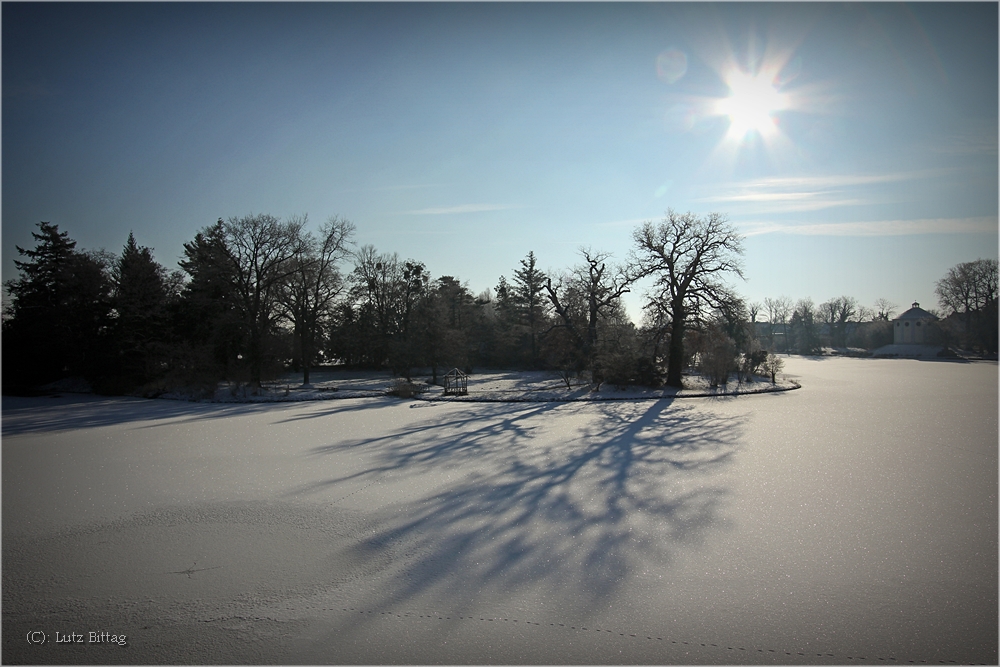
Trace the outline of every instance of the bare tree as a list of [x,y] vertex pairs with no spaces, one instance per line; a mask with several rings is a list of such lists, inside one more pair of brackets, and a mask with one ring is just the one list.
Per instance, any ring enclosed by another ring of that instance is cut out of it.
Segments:
[[787,328],[788,318],[793,310],[791,299],[785,295],[774,299],[767,297],[764,301],[764,307],[767,312],[769,324],[769,329],[772,339],[771,343],[773,348],[773,328],[775,324],[782,324],[782,338],[786,354],[788,349],[787,332]]
[[859,306],[856,300],[848,296],[842,296],[833,298],[819,306],[819,310],[829,327],[831,339],[831,346],[836,347],[845,347],[847,323],[853,320],[859,313]]
[[[556,326],[565,327],[580,349],[580,354],[592,370],[596,370],[594,361],[599,341],[599,324],[619,303],[621,296],[629,291],[630,279],[622,267],[610,267],[606,264],[611,253],[597,252],[581,247],[580,253],[585,263],[574,268],[569,276],[562,277],[554,287],[550,278],[545,282],[549,299],[562,322]],[[581,312],[575,314],[567,301],[567,292],[575,293],[580,302]],[[600,382],[600,377],[594,377],[595,382]]]
[[939,298],[939,303],[944,309],[963,314],[981,311],[993,300],[997,299],[997,287],[998,261],[980,259],[972,262],[962,263],[948,270],[946,276],[937,282],[935,291]]
[[232,270],[238,306],[247,334],[248,343],[247,356],[251,385],[260,387],[265,357],[265,339],[270,332],[279,312],[277,295],[280,286],[294,269],[290,262],[302,249],[302,222],[298,218],[283,222],[277,217],[267,214],[230,217],[222,226],[226,257]]
[[944,310],[961,315],[965,330],[965,335],[972,341],[976,341],[988,351],[995,352],[997,345],[998,261],[993,259],[979,259],[971,262],[961,263],[949,269],[945,277],[937,282],[935,291],[939,299],[939,303]]
[[[310,379],[310,369],[316,354],[316,342],[333,308],[335,300],[344,292],[346,284],[337,264],[348,255],[350,240],[356,227],[345,219],[335,216],[329,218],[321,227],[317,237],[310,232],[304,235],[297,254],[288,262],[290,270],[286,281],[280,286],[278,297],[284,316],[292,323],[299,350],[299,359],[303,369],[303,384],[309,385]],[[302,227],[306,224],[307,219],[291,219]]]
[[762,365],[762,370],[770,376],[772,384],[776,384],[776,375],[783,369],[784,361],[779,357],[773,354],[768,354]]
[[397,254],[379,254],[373,246],[365,245],[355,255],[355,267],[351,276],[353,284],[352,301],[357,312],[353,330],[354,343],[363,349],[360,356],[379,368],[389,359],[391,348],[399,369],[408,372],[407,364],[414,354],[409,339],[411,316],[415,305],[428,286],[429,275],[424,265],[413,260],[401,261]]
[[744,277],[739,259],[743,252],[742,238],[722,214],[711,213],[705,218],[689,213],[679,214],[670,209],[658,226],[648,221],[634,231],[633,236],[636,246],[631,257],[635,277],[655,276],[651,301],[669,316],[672,324],[668,361],[667,385],[682,387],[681,371],[684,359],[684,331],[689,318],[696,317],[707,307],[718,307],[734,298],[721,279],[728,272]]
[[883,297],[880,297],[874,301],[874,308],[876,312],[874,319],[887,321],[891,319],[897,307],[896,304]]

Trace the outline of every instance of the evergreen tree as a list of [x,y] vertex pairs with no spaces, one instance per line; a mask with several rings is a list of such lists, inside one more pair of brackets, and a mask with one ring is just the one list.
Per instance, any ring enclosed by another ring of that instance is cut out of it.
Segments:
[[811,299],[806,298],[799,301],[796,305],[789,323],[794,349],[801,354],[814,354],[820,350],[820,343],[818,334],[816,330],[814,305]]
[[107,370],[120,379],[120,390],[127,391],[148,381],[160,372],[166,359],[165,346],[169,339],[167,328],[168,281],[166,269],[154,260],[151,249],[137,245],[134,235],[130,233],[121,256],[117,259],[112,272],[114,288],[112,302],[116,315],[112,331],[119,362]]
[[544,273],[536,268],[536,259],[533,252],[529,252],[525,259],[520,260],[521,268],[514,271],[514,279],[512,300],[520,315],[522,324],[526,325],[530,341],[530,365],[538,366],[538,334],[544,324],[545,316],[545,300],[543,294],[546,282],[546,277]]
[[183,341],[175,350],[173,364],[177,372],[188,382],[213,387],[222,378],[230,375],[242,349],[244,336],[236,306],[233,271],[227,259],[226,242],[221,220],[196,234],[194,240],[184,244],[184,258],[178,264],[190,276],[182,291],[173,316],[178,339]]
[[27,260],[14,260],[20,276],[5,283],[11,298],[4,317],[3,373],[5,390],[24,389],[70,375],[82,375],[91,379],[99,369],[103,335],[109,322],[110,282],[101,255],[76,251],[76,242],[50,222],[39,222],[39,233],[31,233],[37,243],[34,249],[16,248]]
[[513,288],[507,281],[505,276],[501,275],[495,290],[495,297],[493,301],[494,331],[493,348],[490,355],[490,363],[498,367],[510,367],[516,364],[518,356],[517,341],[518,316],[513,295]]

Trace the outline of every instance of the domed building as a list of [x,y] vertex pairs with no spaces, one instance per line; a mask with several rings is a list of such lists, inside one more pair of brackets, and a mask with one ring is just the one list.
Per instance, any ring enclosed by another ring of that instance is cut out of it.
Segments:
[[920,345],[928,345],[928,325],[939,318],[929,312],[919,307],[919,303],[913,302],[912,307],[893,320],[894,339],[893,344]]

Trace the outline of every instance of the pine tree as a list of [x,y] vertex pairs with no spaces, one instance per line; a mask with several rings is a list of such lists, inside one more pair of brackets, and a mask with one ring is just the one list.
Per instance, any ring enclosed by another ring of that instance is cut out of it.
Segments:
[[117,315],[113,329],[115,346],[121,362],[115,370],[121,381],[131,386],[122,389],[131,389],[150,380],[159,370],[164,358],[164,346],[169,338],[166,331],[168,290],[166,276],[166,269],[154,260],[150,247],[139,247],[131,231],[127,241],[113,269],[114,289],[112,302]]
[[221,219],[215,224],[196,234],[194,240],[184,244],[184,258],[178,265],[190,276],[182,291],[173,318],[177,338],[183,341],[177,362],[179,372],[187,376],[186,380],[211,386],[228,374],[242,347],[243,336],[235,303],[233,270],[228,262],[222,223]]
[[14,260],[21,277],[5,282],[11,299],[4,317],[3,371],[5,388],[30,387],[71,375],[94,376],[101,363],[102,337],[109,320],[110,281],[99,254],[90,254],[76,251],[76,242],[50,222],[39,222],[39,233],[31,233],[37,243],[34,249],[16,248],[26,260]]
[[521,268],[514,271],[513,300],[515,306],[520,314],[522,323],[527,326],[530,339],[530,362],[533,366],[538,364],[538,349],[537,336],[544,322],[545,313],[544,306],[545,300],[542,293],[545,287],[546,277],[544,273],[536,268],[536,259],[533,252],[529,252],[525,259],[520,260]]

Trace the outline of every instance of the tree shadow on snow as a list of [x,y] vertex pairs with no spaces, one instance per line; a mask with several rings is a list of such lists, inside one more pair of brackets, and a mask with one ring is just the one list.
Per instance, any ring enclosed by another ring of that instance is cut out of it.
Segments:
[[504,598],[520,591],[557,594],[570,590],[587,608],[617,591],[637,573],[666,571],[676,550],[696,546],[708,531],[726,526],[719,509],[728,491],[715,473],[722,471],[735,453],[742,422],[716,416],[701,408],[663,399],[654,403],[486,405],[438,416],[380,437],[335,443],[312,451],[315,456],[362,449],[377,462],[371,469],[299,488],[294,496],[344,482],[373,482],[387,476],[411,489],[433,484],[419,499],[393,504],[385,530],[362,541],[363,549],[404,554],[405,570],[374,599],[364,601],[371,609],[401,604],[428,591],[456,606],[455,614],[482,595]]
[[[246,403],[205,403],[174,400],[121,397],[107,397],[85,394],[72,394],[50,397],[3,397],[2,436],[9,436],[103,427],[141,422],[155,422],[141,425],[146,428],[265,413],[271,413],[277,416],[294,411],[296,416],[277,420],[275,424],[302,419],[331,416],[339,412],[355,412],[360,409],[387,407],[395,400],[380,397],[323,401],[301,401]],[[302,413],[304,406],[309,411]]]

